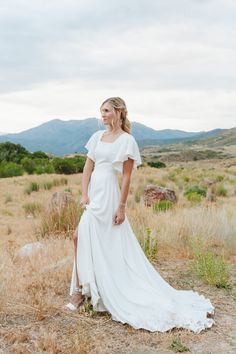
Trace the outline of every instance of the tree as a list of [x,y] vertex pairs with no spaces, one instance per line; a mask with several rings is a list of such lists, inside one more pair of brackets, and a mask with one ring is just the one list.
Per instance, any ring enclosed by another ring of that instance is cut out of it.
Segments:
[[4,143],[0,143],[0,162],[5,161],[10,162],[14,162],[18,163],[20,162],[22,158],[31,156],[30,155],[30,152],[23,147],[23,146],[19,144],[15,144],[10,142],[6,142]]

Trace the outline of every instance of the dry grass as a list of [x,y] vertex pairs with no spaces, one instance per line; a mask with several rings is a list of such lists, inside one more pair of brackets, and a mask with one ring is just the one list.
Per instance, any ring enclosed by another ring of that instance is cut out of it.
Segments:
[[[32,180],[42,186],[45,180],[49,182],[59,176],[27,176],[8,178],[0,181],[0,336],[0,347],[4,354],[11,353],[65,353],[134,354],[171,353],[170,345],[177,338],[189,348],[192,353],[233,353],[236,343],[235,332],[235,305],[236,295],[235,291],[236,219],[236,194],[235,167],[226,168],[222,161],[217,167],[208,163],[182,165],[177,169],[174,165],[162,171],[147,167],[137,171],[133,177],[128,203],[127,215],[134,231],[141,243],[150,228],[149,237],[154,240],[158,237],[158,247],[154,264],[162,276],[176,288],[195,289],[210,298],[216,307],[216,325],[210,330],[198,335],[182,330],[175,330],[164,333],[152,333],[142,330],[137,331],[129,326],[112,321],[109,314],[91,314],[87,307],[83,307],[76,313],[63,313],[60,308],[67,298],[71,274],[73,251],[72,241],[64,237],[56,238],[52,236],[38,240],[44,244],[44,248],[30,257],[23,259],[16,255],[19,248],[27,243],[36,241],[38,237],[36,231],[40,227],[43,210],[31,217],[22,206],[39,204],[45,209],[53,193],[66,189],[63,185],[54,185],[51,190],[42,188],[28,195],[23,192]],[[223,256],[228,263],[231,289],[218,289],[205,283],[191,272],[190,264],[194,254],[195,244],[200,238],[203,243],[203,247]],[[147,183],[154,183],[175,189],[178,196],[178,204],[164,212],[144,207],[141,191]],[[217,183],[223,184],[227,190],[227,197],[217,197],[216,202],[211,204],[203,200],[197,204],[190,203],[184,196],[184,189],[192,183],[201,185],[204,178],[216,178],[220,175],[224,175]],[[68,181],[67,186],[72,192],[76,201],[80,196],[81,175],[66,176]]]

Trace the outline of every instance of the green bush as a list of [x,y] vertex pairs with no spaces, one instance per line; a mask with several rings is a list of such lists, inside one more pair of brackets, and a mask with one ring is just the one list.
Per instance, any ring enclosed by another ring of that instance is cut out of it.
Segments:
[[171,345],[170,344],[170,349],[176,353],[189,352],[190,350],[186,345],[182,343],[181,339],[177,337],[173,339]]
[[72,159],[71,157],[71,159],[76,167],[76,173],[84,172],[83,171],[83,170],[86,159],[84,156],[75,155]]
[[24,170],[22,166],[14,162],[2,162],[0,165],[0,177],[3,178],[16,176],[20,176],[24,174]]
[[202,195],[195,192],[191,192],[187,194],[187,198],[190,202],[195,203],[199,203],[201,202],[203,197],[202,196]]
[[45,165],[37,165],[35,169],[35,173],[38,175],[45,174],[51,174],[55,173],[55,172],[54,168],[52,164],[48,163],[47,165],[43,164]]
[[199,277],[203,279],[207,284],[213,285],[217,287],[223,288],[227,288],[228,284],[229,275],[227,267],[225,262],[222,256],[218,256],[211,251],[201,251],[197,250],[199,251],[195,251],[193,265],[193,267]]
[[4,162],[3,161],[7,162],[11,162],[20,163],[21,159],[25,158],[23,157],[28,157],[30,156],[30,152],[27,151],[23,146],[19,144],[15,144],[10,142],[3,142],[5,143],[0,143],[0,162]]
[[151,167],[160,168],[165,168],[166,166],[166,164],[160,161],[154,162],[155,161],[151,161],[146,163]]
[[224,176],[223,175],[219,175],[217,176],[216,177],[216,182],[222,182],[224,180]]
[[169,200],[162,200],[158,202],[153,204],[153,210],[156,211],[166,211],[170,209],[173,205],[173,204],[174,203]]
[[187,195],[190,194],[195,193],[200,195],[204,197],[206,197],[206,190],[202,188],[201,188],[197,185],[193,186],[192,186],[187,189],[186,190],[184,194],[185,196],[189,196]]
[[74,164],[73,160],[68,158],[54,158],[53,161],[53,165],[56,173],[63,174],[72,174],[76,173],[76,167]]
[[36,151],[31,154],[32,158],[43,159],[49,159],[48,155],[42,151]]
[[36,166],[35,162],[30,158],[28,157],[26,157],[21,160],[21,164],[26,172],[29,174],[33,174]]

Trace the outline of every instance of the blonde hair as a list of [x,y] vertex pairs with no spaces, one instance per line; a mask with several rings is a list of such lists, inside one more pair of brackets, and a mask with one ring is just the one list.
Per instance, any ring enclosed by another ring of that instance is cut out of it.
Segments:
[[106,99],[102,104],[100,108],[100,110],[105,103],[109,103],[114,109],[116,113],[120,112],[121,128],[126,132],[130,134],[131,134],[131,124],[128,118],[127,117],[128,112],[127,109],[125,102],[122,98],[118,97],[113,97]]

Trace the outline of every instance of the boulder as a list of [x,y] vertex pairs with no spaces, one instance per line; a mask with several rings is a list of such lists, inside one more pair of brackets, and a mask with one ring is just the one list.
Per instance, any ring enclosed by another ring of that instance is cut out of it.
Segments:
[[55,192],[52,196],[49,206],[49,209],[60,209],[64,207],[68,204],[74,201],[74,199],[72,193],[65,191],[61,191],[63,192]]
[[46,246],[40,242],[33,242],[35,243],[30,243],[26,244],[19,249],[15,255],[21,258],[27,257],[31,256],[31,255],[36,253],[43,249]]
[[144,202],[146,206],[150,206],[156,202],[159,201],[164,200],[168,200],[172,202],[176,202],[178,200],[174,191],[170,189],[150,184],[151,185],[147,185],[144,190]]

